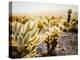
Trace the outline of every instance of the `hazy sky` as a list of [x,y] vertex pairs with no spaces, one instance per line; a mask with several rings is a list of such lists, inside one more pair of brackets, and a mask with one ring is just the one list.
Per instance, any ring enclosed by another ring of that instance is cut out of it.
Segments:
[[73,12],[77,12],[77,10],[78,10],[76,5],[64,5],[58,4],[54,4],[50,3],[52,4],[48,3],[34,3],[30,2],[32,3],[28,2],[13,2],[12,5],[12,13],[23,13],[37,15],[49,15],[62,14],[66,14],[66,13],[68,9],[72,9]]

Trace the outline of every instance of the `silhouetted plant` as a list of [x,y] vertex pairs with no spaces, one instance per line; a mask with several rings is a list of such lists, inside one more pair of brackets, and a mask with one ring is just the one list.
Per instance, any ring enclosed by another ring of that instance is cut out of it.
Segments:
[[67,22],[70,22],[72,10],[70,9],[68,9],[68,15]]

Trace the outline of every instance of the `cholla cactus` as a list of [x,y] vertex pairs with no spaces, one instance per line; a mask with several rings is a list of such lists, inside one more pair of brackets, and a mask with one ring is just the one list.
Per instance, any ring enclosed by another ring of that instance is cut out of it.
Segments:
[[[53,53],[51,52],[53,52],[56,45],[57,44],[56,41],[58,39],[59,35],[63,30],[65,27],[63,24],[65,21],[66,20],[59,18],[61,17],[57,18],[59,17],[44,16],[39,16],[41,17],[38,16],[34,17],[36,16],[24,17],[26,16],[22,17],[23,16],[19,17],[15,17],[11,20],[13,20],[12,23],[12,46],[17,46],[17,50],[19,54],[17,55],[22,55],[19,57],[33,57],[38,56],[37,51],[36,51],[40,43],[41,45],[42,42],[47,43],[48,53],[48,55],[52,55]],[[20,20],[16,22],[16,18],[20,18],[17,20]],[[67,21],[66,22],[67,24]]]
[[[29,56],[30,55],[35,52],[35,47],[40,43],[39,36],[38,34],[39,30],[37,27],[37,21],[29,21],[24,24],[19,23],[15,21],[13,22],[12,23],[12,38],[13,36],[15,40],[16,40],[14,45],[12,41],[12,46],[17,46],[17,51],[20,53],[22,53],[24,50],[25,45],[27,47],[25,48],[28,52],[29,50],[28,54],[25,54]],[[22,56],[22,55],[21,54],[21,56]],[[26,57],[27,57],[27,56],[26,55]]]
[[70,8],[68,11],[68,15],[67,22],[70,22],[72,10]]

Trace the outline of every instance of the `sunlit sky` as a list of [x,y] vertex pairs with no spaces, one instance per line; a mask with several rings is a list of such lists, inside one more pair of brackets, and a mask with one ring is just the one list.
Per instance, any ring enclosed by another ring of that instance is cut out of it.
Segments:
[[68,9],[72,9],[73,12],[77,12],[78,9],[76,8],[78,8],[77,5],[64,5],[58,4],[54,4],[50,3],[52,4],[48,3],[34,3],[30,2],[32,3],[28,2],[12,2],[12,13],[19,13],[26,14],[39,15],[58,15],[62,14],[63,15],[64,13],[65,15]]

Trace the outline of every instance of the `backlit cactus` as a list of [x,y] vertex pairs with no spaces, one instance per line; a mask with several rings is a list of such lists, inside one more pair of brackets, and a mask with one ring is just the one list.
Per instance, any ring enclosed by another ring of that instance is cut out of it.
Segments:
[[[19,23],[15,21],[13,22],[12,23],[12,38],[13,36],[16,41],[15,43],[16,45],[13,44],[13,42],[12,42],[12,46],[17,46],[17,51],[20,53],[24,51],[25,48],[27,50],[25,51],[29,50],[29,54],[28,55],[32,52],[34,51],[35,47],[36,46],[40,43],[39,38],[39,34],[38,36],[39,29],[37,27],[37,22],[36,21],[32,22],[34,21],[29,21],[24,24]],[[26,48],[23,47],[28,46]]]

